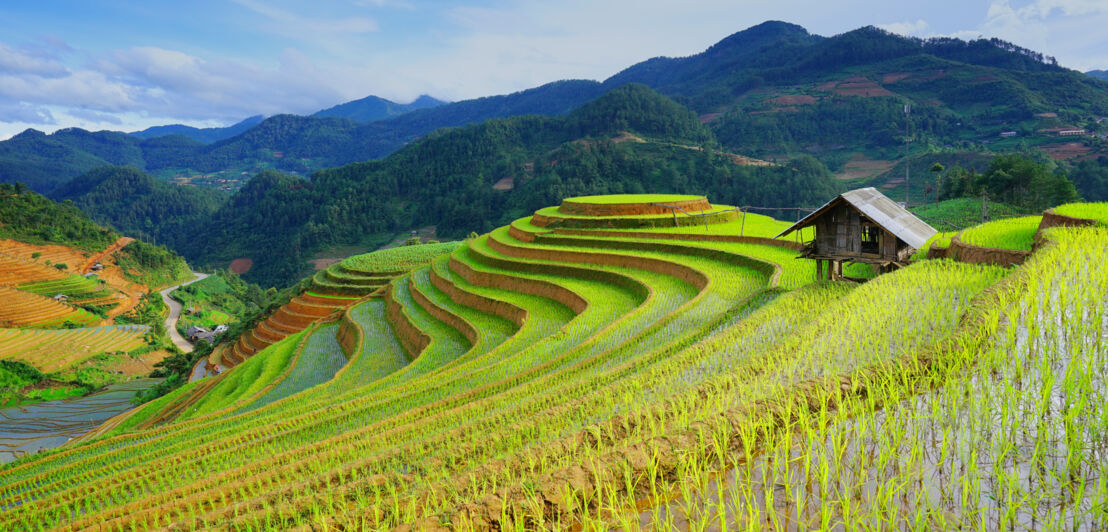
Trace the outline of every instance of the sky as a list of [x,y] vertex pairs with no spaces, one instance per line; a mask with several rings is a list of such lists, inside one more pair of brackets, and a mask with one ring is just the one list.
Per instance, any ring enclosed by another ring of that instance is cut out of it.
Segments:
[[911,36],[997,37],[1057,58],[1061,65],[1081,71],[1108,68],[1108,0],[716,0],[562,0],[558,2],[491,0],[453,2],[434,0],[144,0],[37,0],[0,2],[0,140],[30,128],[48,132],[67,127],[132,131],[155,125],[181,123],[200,127],[225,126],[252,115],[305,114],[372,94],[403,103],[425,94],[451,101],[513,92],[561,79],[604,79],[635,63],[653,57],[696,54],[730,34],[771,19],[802,25],[812,33],[829,36],[870,25]]

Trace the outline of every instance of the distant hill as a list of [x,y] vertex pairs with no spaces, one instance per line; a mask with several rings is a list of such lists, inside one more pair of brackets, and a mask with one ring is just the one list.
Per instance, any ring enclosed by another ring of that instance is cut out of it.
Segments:
[[1108,70],[1092,70],[1085,73],[1087,75],[1094,78],[1099,80],[1108,81]]
[[149,139],[171,135],[181,135],[205,144],[214,142],[237,135],[261,123],[265,117],[261,115],[257,115],[245,119],[231,126],[212,128],[197,128],[178,124],[152,127],[130,134],[141,139]]
[[359,122],[366,123],[401,115],[416,110],[436,107],[448,103],[425,94],[408,104],[399,104],[386,99],[371,95],[361,99],[348,102],[314,113],[311,117],[328,117],[345,118]]

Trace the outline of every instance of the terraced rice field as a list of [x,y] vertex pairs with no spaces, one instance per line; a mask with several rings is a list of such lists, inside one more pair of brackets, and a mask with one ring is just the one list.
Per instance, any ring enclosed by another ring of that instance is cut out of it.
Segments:
[[0,252],[0,286],[13,286],[29,282],[65,279],[67,275],[56,269],[34,262],[22,259],[15,256]]
[[[234,369],[189,385],[114,421],[96,437],[0,468],[0,527],[9,530],[70,529],[613,530],[1002,529],[1099,530],[1108,525],[1107,429],[1108,307],[1108,228],[1053,228],[1027,264],[1013,268],[925,260],[863,284],[813,281],[814,267],[796,258],[796,247],[763,234],[752,239],[699,239],[700,232],[615,232],[586,223],[563,233],[528,218],[395,270],[385,287],[315,314],[304,313],[327,301],[325,293],[306,292],[275,325],[304,315],[302,332],[291,332]],[[573,217],[654,216],[659,197],[568,200]]]
[[1028,216],[1022,217],[1000,219],[973,227],[962,232],[959,237],[965,242],[979,247],[1029,251],[1032,249],[1034,235],[1042,220],[1042,216]]
[[0,409],[0,463],[11,462],[20,457],[36,453],[41,449],[52,448],[92,431],[105,421],[131,408],[130,400],[136,392],[152,386],[157,381],[148,379],[139,379],[111,386],[103,392],[80,398],[45,402],[19,407]]
[[61,294],[67,297],[66,302],[71,304],[104,306],[115,305],[119,304],[120,300],[113,291],[106,288],[96,279],[75,275],[71,275],[62,279],[25,283],[18,286],[20,290],[49,297]]
[[241,337],[230,350],[214,352],[209,364],[233,367],[291,334],[302,331],[310,325],[351,306],[366,296],[385,289],[391,280],[407,271],[426,264],[435,257],[456,249],[460,244],[453,242],[399,247],[350,257],[319,272],[313,276],[310,290],[294,298],[247,334]]
[[59,327],[67,322],[79,325],[92,325],[99,322],[100,318],[84,310],[55,300],[51,298],[7,287],[0,286],[0,327],[31,327],[42,328]]
[[97,354],[130,351],[145,345],[144,337],[150,327],[143,325],[123,325],[73,329],[51,330],[21,329],[0,329],[0,359],[21,361],[33,366],[44,372],[49,373],[72,367]]

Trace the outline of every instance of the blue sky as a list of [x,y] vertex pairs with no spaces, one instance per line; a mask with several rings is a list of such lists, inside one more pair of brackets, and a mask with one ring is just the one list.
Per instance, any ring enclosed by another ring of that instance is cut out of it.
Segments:
[[1108,0],[949,0],[898,2],[887,0],[638,0],[487,1],[465,2],[402,0],[289,0],[96,1],[37,0],[0,2],[0,139],[31,127],[48,132],[65,127],[130,131],[158,124],[226,125],[253,114],[307,113],[371,94],[408,102],[424,92],[449,101],[511,92],[566,78],[603,79],[636,62],[659,55],[680,56],[696,53],[732,33],[770,19],[794,22],[817,34],[832,35],[870,24],[914,36],[999,37],[1058,58],[1063,65],[1083,71],[1108,65]]

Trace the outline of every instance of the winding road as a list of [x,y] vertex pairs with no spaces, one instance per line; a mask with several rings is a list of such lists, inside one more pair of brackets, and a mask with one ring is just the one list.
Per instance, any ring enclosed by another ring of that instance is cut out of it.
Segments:
[[165,325],[168,333],[173,343],[185,353],[191,352],[194,348],[193,344],[187,341],[177,330],[176,326],[182,311],[183,305],[169,297],[170,293],[178,288],[197,282],[209,277],[209,274],[193,272],[196,278],[187,282],[161,290],[160,293],[163,300],[170,309],[169,315],[165,321]]

